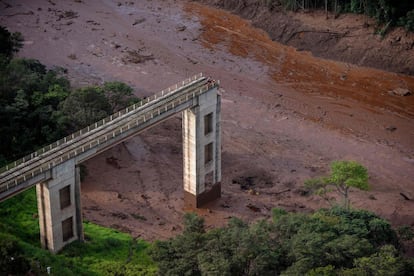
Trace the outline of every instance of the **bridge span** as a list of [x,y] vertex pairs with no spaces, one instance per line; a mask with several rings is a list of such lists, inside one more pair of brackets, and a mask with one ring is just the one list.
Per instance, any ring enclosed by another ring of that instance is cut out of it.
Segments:
[[66,137],[40,149],[0,169],[0,201],[14,196],[31,187],[36,186],[41,242],[42,246],[52,252],[57,252],[70,242],[83,239],[82,219],[80,195],[80,187],[79,164],[88,159],[165,120],[179,113],[183,114],[182,124],[183,134],[183,170],[184,198],[186,203],[194,207],[198,207],[221,196],[221,132],[220,121],[221,97],[218,91],[219,83],[202,75],[198,74],[143,100]]

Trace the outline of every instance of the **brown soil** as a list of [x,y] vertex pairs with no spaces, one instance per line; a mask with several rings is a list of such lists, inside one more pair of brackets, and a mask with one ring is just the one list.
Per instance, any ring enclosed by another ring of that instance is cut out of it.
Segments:
[[[113,80],[124,81],[134,87],[138,96],[149,95],[200,71],[221,80],[223,145],[222,161],[223,171],[222,198],[196,211],[206,219],[207,228],[225,225],[229,217],[236,216],[250,221],[269,217],[271,208],[278,207],[291,211],[309,211],[328,205],[316,196],[303,196],[303,180],[328,173],[331,160],[357,160],[369,169],[371,190],[367,192],[352,190],[351,197],[353,207],[368,209],[392,221],[394,225],[406,224],[414,226],[414,130],[414,96],[403,97],[388,93],[392,89],[402,88],[414,91],[414,77],[320,59],[272,41],[264,31],[253,28],[249,22],[227,12],[184,1],[136,1],[120,2],[91,0],[87,1],[10,1],[11,7],[0,9],[0,25],[6,25],[12,31],[21,31],[26,40],[21,56],[36,58],[49,66],[58,65],[68,68],[68,74],[76,86]],[[181,118],[177,116],[86,162],[89,173],[82,185],[82,202],[85,219],[107,226],[111,226],[148,240],[161,239],[176,235],[182,228],[181,217],[189,209],[184,208],[182,179]],[[409,197],[408,201],[400,193]]]
[[361,66],[367,66],[399,73],[414,74],[414,34],[407,32],[401,28],[395,28],[387,31],[384,36],[378,35],[385,26],[380,26],[371,18],[365,16],[352,14],[330,14],[326,15],[324,11],[312,11],[292,12],[286,11],[281,7],[276,7],[270,12],[262,0],[229,0],[225,1],[213,0],[198,0],[202,2],[212,4],[229,10],[247,19],[251,20],[253,25],[268,32],[272,40],[294,47],[302,51],[309,51],[315,56],[347,62]]

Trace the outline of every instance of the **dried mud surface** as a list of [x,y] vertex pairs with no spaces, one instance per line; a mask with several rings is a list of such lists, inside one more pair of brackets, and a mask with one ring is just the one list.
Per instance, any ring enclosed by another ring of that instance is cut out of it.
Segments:
[[[351,191],[351,199],[354,207],[368,209],[392,221],[394,225],[406,224],[414,226],[414,96],[405,97],[389,94],[390,90],[402,88],[414,91],[414,77],[316,58],[312,55],[275,42],[263,31],[253,28],[250,22],[230,13],[191,2],[166,0],[162,1],[21,1],[0,1],[0,24],[6,26],[12,31],[21,31],[26,40],[20,55],[37,59],[50,66],[59,65],[68,69],[68,75],[77,86],[116,80],[123,81],[132,86],[140,97],[152,94],[198,72],[203,72],[221,81],[222,105],[222,165],[223,171],[222,198],[198,210],[187,209],[183,201],[181,131],[181,117],[177,116],[87,161],[88,176],[82,184],[82,204],[85,219],[149,240],[169,238],[180,232],[182,215],[187,211],[195,211],[204,217],[208,228],[225,225],[230,217],[236,216],[251,221],[269,217],[273,206],[296,212],[308,212],[327,205],[318,196],[303,196],[303,181],[309,178],[326,174],[332,160],[357,160],[369,169],[371,191]],[[411,200],[406,200],[400,193],[407,195]]]
[[353,14],[327,14],[323,11],[304,11],[292,12],[284,10],[281,6],[274,7],[270,12],[262,0],[229,0],[225,1],[215,0],[197,0],[197,1],[224,8],[252,21],[253,25],[268,32],[272,40],[294,47],[302,51],[308,51],[319,57],[352,63],[361,66],[367,66],[394,72],[414,75],[414,34],[407,32],[402,28],[389,29],[384,35],[380,35],[385,26],[379,26],[374,19],[365,16]]

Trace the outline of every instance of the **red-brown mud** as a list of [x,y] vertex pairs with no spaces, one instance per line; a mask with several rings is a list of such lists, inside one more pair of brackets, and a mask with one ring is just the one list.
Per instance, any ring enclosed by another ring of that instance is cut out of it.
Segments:
[[[320,59],[272,41],[263,31],[252,27],[249,22],[227,12],[184,1],[130,1],[126,2],[106,1],[10,1],[11,7],[0,9],[0,24],[5,25],[12,31],[21,31],[26,40],[20,55],[38,59],[49,66],[58,65],[68,68],[68,75],[75,85],[94,84],[112,80],[124,81],[134,87],[137,96],[149,95],[198,72],[203,72],[221,81],[222,105],[222,198],[198,210],[185,209],[183,201],[181,131],[181,117],[177,116],[86,162],[89,173],[82,185],[82,205],[85,219],[104,225],[117,228],[148,240],[161,239],[176,235],[182,227],[182,215],[187,211],[195,211],[205,217],[207,228],[225,225],[229,217],[236,216],[251,221],[269,217],[273,206],[297,212],[307,212],[328,205],[318,196],[303,196],[303,183],[307,178],[328,174],[330,162],[334,160],[357,160],[369,169],[370,191],[351,191],[351,200],[354,207],[368,209],[392,221],[394,225],[414,225],[414,96],[405,97],[389,94],[390,89],[403,88],[414,91],[414,78],[339,62]],[[135,64],[128,56],[132,51],[152,58]],[[73,11],[77,17],[61,18],[65,11]],[[412,199],[407,201],[400,193],[407,195]]]

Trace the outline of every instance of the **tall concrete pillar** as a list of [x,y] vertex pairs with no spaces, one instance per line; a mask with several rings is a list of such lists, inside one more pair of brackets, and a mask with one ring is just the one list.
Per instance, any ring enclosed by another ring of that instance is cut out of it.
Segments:
[[52,179],[44,183],[36,185],[41,243],[42,247],[54,253],[59,251],[67,244],[75,240],[83,240],[82,219],[80,201],[80,179],[79,170],[75,165],[75,160],[72,159],[52,169]]
[[221,98],[217,91],[217,87],[197,97],[198,105],[193,108],[183,111],[183,164],[184,186],[184,199],[187,205],[197,208],[208,202],[216,199],[221,196],[221,139],[220,112]]

